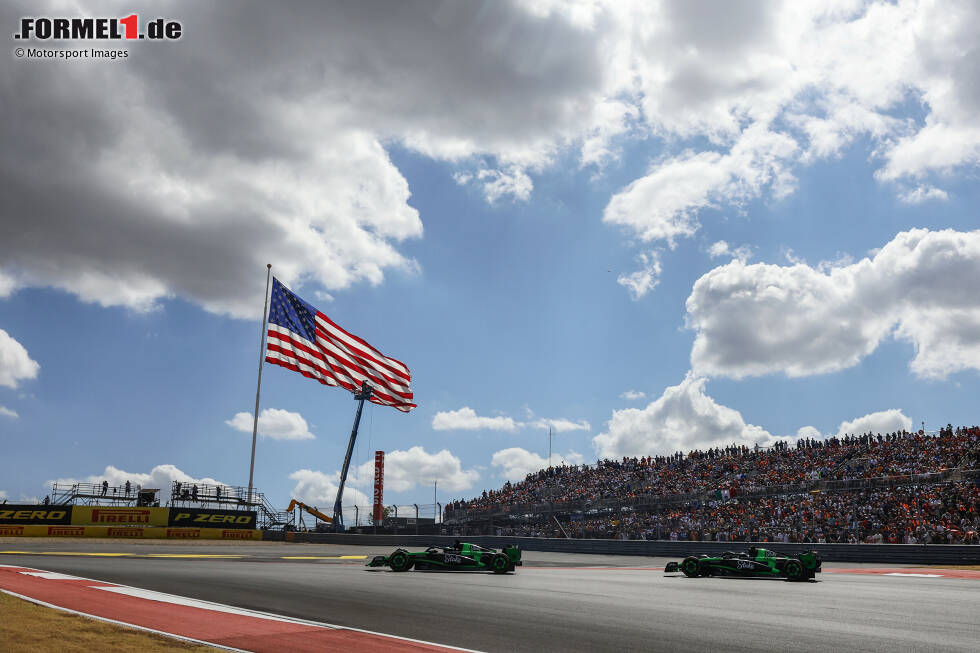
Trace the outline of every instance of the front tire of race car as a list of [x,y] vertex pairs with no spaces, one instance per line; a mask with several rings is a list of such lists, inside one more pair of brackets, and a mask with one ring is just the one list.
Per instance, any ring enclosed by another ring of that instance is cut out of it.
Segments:
[[494,557],[490,564],[491,568],[495,574],[504,574],[511,570],[511,563],[509,559],[506,555],[499,555]]
[[409,556],[403,551],[397,551],[389,557],[389,565],[393,572],[402,572],[410,570],[413,566],[413,562]]
[[692,556],[684,559],[681,564],[681,570],[686,577],[693,578],[700,576],[700,566],[697,558]]
[[789,581],[802,581],[807,579],[807,575],[801,563],[796,560],[788,560],[785,566],[784,571]]

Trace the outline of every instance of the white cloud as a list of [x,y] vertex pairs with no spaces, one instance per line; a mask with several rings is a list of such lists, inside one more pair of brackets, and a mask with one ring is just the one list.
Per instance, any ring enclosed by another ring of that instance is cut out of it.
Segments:
[[919,186],[913,190],[900,194],[899,199],[903,202],[909,204],[919,204],[931,200],[938,200],[943,201],[948,200],[948,196],[947,192],[938,188],[931,186]]
[[579,430],[586,431],[591,430],[591,426],[587,420],[582,420],[577,422],[564,418],[541,418],[528,423],[533,428],[545,430],[551,429],[555,432],[559,433]]
[[627,227],[644,242],[664,240],[673,248],[678,238],[691,236],[700,228],[695,215],[703,208],[716,207],[723,203],[739,206],[758,197],[767,189],[777,198],[787,195],[796,183],[788,165],[798,149],[796,142],[787,135],[771,131],[764,125],[756,125],[745,130],[727,155],[714,152],[687,152],[662,162],[646,176],[633,182],[612,198],[606,208],[602,219],[606,222]]
[[[418,265],[399,251],[404,240],[421,237],[423,229],[406,181],[384,148],[392,143],[457,166],[457,179],[480,184],[489,201],[527,198],[534,188],[528,172],[542,170],[577,153],[582,165],[602,167],[628,139],[647,139],[665,155],[613,197],[603,213],[606,222],[623,226],[640,240],[675,242],[698,231],[700,211],[788,195],[798,168],[866,141],[881,180],[903,188],[911,180],[960,172],[980,162],[980,99],[976,35],[980,6],[970,0],[702,3],[555,1],[500,2],[488,13],[477,3],[361,3],[339,14],[323,3],[304,4],[285,16],[264,5],[184,7],[183,21],[197,26],[167,58],[137,58],[125,67],[22,68],[0,79],[0,92],[23,119],[0,127],[5,150],[0,186],[10,200],[0,224],[0,297],[17,285],[58,287],[87,301],[151,311],[164,298],[179,296],[214,312],[253,317],[261,307],[263,265],[270,260],[284,282],[309,282],[312,292],[337,292],[358,284],[379,284],[392,272],[411,273]],[[57,5],[23,1],[0,5],[0,23]],[[107,104],[103,99],[121,85],[132,90],[123,101]],[[32,216],[32,230],[23,230],[13,215]],[[33,152],[29,166],[18,153]]]
[[637,257],[641,265],[640,269],[628,275],[620,275],[617,279],[618,284],[626,287],[632,298],[636,300],[644,296],[658,285],[662,267],[659,252],[652,251],[641,254]]
[[461,183],[465,180],[475,179],[483,188],[487,201],[492,204],[503,197],[509,196],[516,200],[528,200],[533,189],[533,183],[525,171],[516,166],[512,166],[505,170],[491,170],[485,169],[478,171],[474,178],[463,175],[456,177],[457,181]]
[[805,438],[814,439],[822,439],[823,437],[819,430],[812,426],[805,426],[798,429],[796,436],[799,439]]
[[6,491],[0,490],[0,501],[1,501],[8,498],[8,495]]
[[738,411],[718,404],[705,392],[706,379],[689,374],[679,385],[666,388],[663,394],[645,408],[614,410],[605,432],[593,437],[593,444],[599,457],[616,459],[625,456],[665,455],[680,451],[726,445],[734,443],[765,446],[774,442],[774,436],[761,427],[746,423]]
[[912,422],[910,418],[904,415],[900,409],[891,409],[868,414],[850,421],[843,421],[838,430],[838,436],[851,435],[859,435],[869,432],[876,434],[885,434],[905,430],[912,430]]
[[[308,469],[301,469],[290,474],[289,478],[297,482],[292,493],[293,498],[315,507],[327,515],[332,515],[333,506],[336,500],[339,483],[339,472],[329,475],[322,472]],[[362,492],[352,487],[349,483],[345,485],[342,504],[346,507],[361,506],[368,506],[372,504],[372,500]]]
[[18,288],[18,284],[14,278],[6,273],[0,268],[0,299],[6,298],[12,295]]
[[[283,409],[267,408],[260,413],[258,423],[258,433],[261,437],[277,440],[304,440],[315,439],[315,435],[310,432],[306,421],[299,413],[291,412]],[[254,423],[253,414],[249,412],[239,412],[231,419],[224,422],[237,430],[247,433],[252,433]]]
[[[518,447],[513,447],[494,452],[491,463],[493,467],[499,468],[499,474],[501,478],[512,481],[521,481],[530,473],[535,472],[548,467],[548,459]],[[582,455],[572,450],[565,454],[552,454],[552,465],[568,464],[573,465],[581,464],[584,459]]]
[[712,270],[697,280],[687,302],[687,324],[697,332],[691,355],[692,368],[697,375],[741,377],[781,372],[793,377],[833,372],[855,365],[890,335],[912,342],[916,351],[909,368],[924,378],[943,378],[959,370],[980,369],[980,300],[974,280],[980,277],[980,231],[967,232],[915,230],[901,233],[867,259],[811,267],[802,262],[788,267],[764,264],[745,265],[737,260]]
[[0,406],[0,416],[8,417],[14,419],[19,417],[18,413],[1,405]]
[[630,401],[646,398],[646,395],[644,392],[632,390],[628,390],[623,393],[619,396],[622,399]]
[[[414,446],[406,450],[397,450],[386,452],[384,464],[384,488],[397,492],[407,491],[418,487],[431,487],[434,481],[438,481],[439,488],[454,491],[469,490],[481,475],[474,469],[463,469],[460,459],[445,449],[429,454],[422,446]],[[356,470],[355,484],[366,487],[373,483],[374,461],[367,461]]]
[[0,328],[0,385],[15,389],[20,381],[37,378],[40,366],[36,361],[32,360],[24,347],[4,330]]
[[729,245],[726,241],[721,240],[714,243],[709,247],[708,252],[711,258],[716,258],[724,256],[730,256],[735,259],[746,263],[752,256],[752,248],[746,244],[733,249]]
[[488,417],[478,416],[474,410],[468,407],[464,407],[454,411],[440,411],[433,418],[431,427],[435,430],[492,430],[513,432],[524,425],[509,417]]
[[73,478],[63,478],[46,481],[45,485],[49,487],[56,483],[68,485],[79,483],[101,484],[104,479],[112,486],[123,486],[127,480],[133,485],[140,485],[145,488],[154,488],[160,490],[161,505],[170,499],[170,491],[173,481],[194,484],[223,485],[227,484],[209,477],[197,478],[190,476],[172,464],[156,465],[149,473],[127,472],[110,465],[106,467],[103,473],[77,479]]

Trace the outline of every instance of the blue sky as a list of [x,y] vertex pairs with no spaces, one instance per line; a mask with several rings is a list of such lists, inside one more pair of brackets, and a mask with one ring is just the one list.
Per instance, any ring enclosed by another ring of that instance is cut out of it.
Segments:
[[[394,14],[369,6],[341,16],[332,6],[285,5],[290,47],[270,35],[268,9],[252,4],[231,18],[220,9],[171,2],[151,9],[182,20],[187,36],[162,48],[133,44],[126,63],[11,60],[0,84],[24,122],[5,126],[0,259],[0,495],[12,501],[44,496],[52,480],[209,480],[246,485],[265,267],[346,329],[411,367],[417,409],[407,415],[385,407],[366,406],[346,502],[366,503],[374,449],[388,451],[386,503],[432,502],[432,481],[439,480],[439,501],[470,496],[541,467],[553,428],[555,461],[666,453],[733,442],[768,444],[777,438],[974,423],[980,361],[980,244],[977,173],[980,143],[976,6],[965,2],[938,13],[927,3],[759,3],[748,8],[709,3],[516,3],[479,13],[474,5],[405,4]],[[268,364],[264,370],[255,484],[278,506],[293,498],[331,504],[356,405],[350,394]],[[42,11],[5,7],[3,24]],[[111,91],[122,79],[133,92],[124,98]]]

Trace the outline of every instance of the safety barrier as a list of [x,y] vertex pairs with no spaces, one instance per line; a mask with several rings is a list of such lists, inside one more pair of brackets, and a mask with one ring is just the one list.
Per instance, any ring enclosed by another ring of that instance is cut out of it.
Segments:
[[236,529],[251,530],[256,528],[256,512],[224,509],[206,509],[182,507],[174,508],[115,506],[62,505],[5,505],[0,505],[0,527],[15,525],[45,526],[52,525],[80,527],[91,526],[174,527],[190,527],[196,529]]
[[0,537],[57,537],[90,538],[151,539],[214,540],[262,540],[263,531],[251,529],[231,528],[219,528],[147,527],[127,525],[111,526],[36,525],[10,524],[0,524]]
[[[459,539],[486,547],[497,548],[510,544],[516,544],[526,551],[627,555],[680,558],[690,555],[719,553],[730,550],[744,550],[751,544],[746,542],[705,542],[539,538],[484,536],[416,536],[360,535],[297,532],[289,534],[294,542],[352,545],[402,547],[410,549],[449,545]],[[790,555],[811,549],[819,552],[823,560],[835,562],[865,562],[907,564],[980,564],[980,546],[968,545],[845,544],[790,544],[756,543]]]

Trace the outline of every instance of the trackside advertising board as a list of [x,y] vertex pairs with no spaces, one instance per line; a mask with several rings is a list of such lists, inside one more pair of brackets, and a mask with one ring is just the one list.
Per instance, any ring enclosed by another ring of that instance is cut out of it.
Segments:
[[71,518],[71,524],[76,526],[91,525],[101,526],[124,525],[149,526],[167,526],[168,524],[170,510],[166,508],[85,506],[74,506]]
[[258,530],[230,528],[180,528],[125,526],[57,526],[0,524],[0,537],[83,537],[137,539],[228,540],[262,540],[262,531]]
[[67,525],[71,523],[73,506],[46,506],[35,504],[26,505],[8,504],[0,504],[0,525],[14,524],[31,525]]
[[198,528],[247,529],[256,529],[256,512],[213,509],[197,509],[171,508],[167,526],[193,527]]

